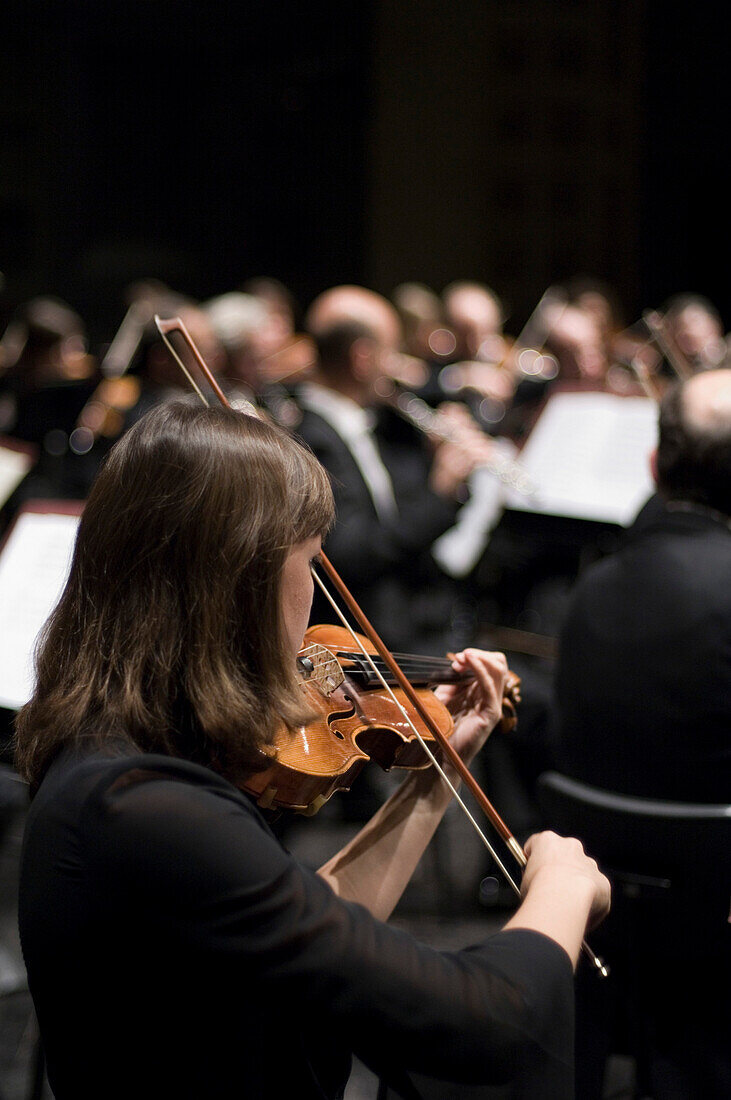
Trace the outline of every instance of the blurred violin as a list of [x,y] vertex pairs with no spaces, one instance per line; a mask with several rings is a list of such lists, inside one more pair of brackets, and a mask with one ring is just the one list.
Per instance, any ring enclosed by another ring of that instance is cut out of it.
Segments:
[[69,446],[76,454],[87,454],[99,438],[115,440],[123,430],[126,414],[140,399],[141,385],[139,377],[127,374],[143,338],[144,333],[154,316],[153,304],[144,298],[134,301],[129,307],[101,362],[101,380],[78,415],[76,425],[69,438]]
[[456,397],[468,403],[478,421],[491,429],[505,418],[517,386],[522,382],[546,383],[555,380],[559,373],[559,361],[545,346],[550,331],[566,305],[566,296],[559,288],[549,287],[543,294],[517,337],[513,338],[497,333],[489,335],[480,345],[475,359],[449,363],[441,371],[439,377],[440,387],[448,398]]
[[[280,729],[271,750],[271,764],[246,782],[245,787],[263,808],[286,808],[313,815],[336,790],[348,789],[365,764],[372,759],[386,770],[395,767],[410,769],[427,768],[431,763],[413,727],[434,751],[437,747],[437,739],[417,713],[408,723],[390,693],[385,689],[373,666],[377,667],[401,705],[407,705],[407,698],[367,637],[354,635],[371,660],[354,647],[354,638],[345,627],[321,625],[309,627],[297,663],[303,689],[315,716],[307,725],[295,730]],[[453,732],[453,718],[431,689],[438,684],[472,679],[470,675],[455,672],[451,660],[415,655],[394,654],[398,663],[441,733],[448,738]],[[501,729],[508,731],[515,727],[520,699],[520,678],[508,671],[502,707]]]
[[313,341],[307,334],[297,334],[284,344],[258,361],[258,371],[262,385],[280,384],[296,377],[298,381],[311,376],[317,362],[316,348]]
[[665,318],[657,310],[644,310],[643,315],[643,320],[651,337],[663,355],[678,379],[683,380],[689,378],[694,372],[693,367],[679,347],[667,325]]

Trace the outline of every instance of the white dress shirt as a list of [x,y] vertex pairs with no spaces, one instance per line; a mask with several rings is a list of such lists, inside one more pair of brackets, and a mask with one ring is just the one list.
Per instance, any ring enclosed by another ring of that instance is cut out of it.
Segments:
[[372,411],[363,408],[351,399],[316,383],[309,382],[302,385],[299,391],[299,399],[302,407],[318,414],[333,427],[348,448],[361,474],[368,489],[378,516],[381,522],[392,522],[397,519],[398,511],[391,478],[381,458],[373,436],[375,417]]

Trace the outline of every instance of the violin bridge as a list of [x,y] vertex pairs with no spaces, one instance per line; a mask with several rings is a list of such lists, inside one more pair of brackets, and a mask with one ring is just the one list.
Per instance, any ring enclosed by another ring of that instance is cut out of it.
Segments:
[[345,675],[335,656],[326,648],[316,644],[307,647],[299,652],[297,659],[298,670],[303,681],[312,682],[325,697],[329,697],[344,681]]

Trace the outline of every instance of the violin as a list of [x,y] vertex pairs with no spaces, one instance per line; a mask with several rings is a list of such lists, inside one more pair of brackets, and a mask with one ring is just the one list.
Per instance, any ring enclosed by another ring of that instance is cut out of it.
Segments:
[[[276,735],[268,766],[245,783],[243,788],[255,796],[261,808],[287,808],[309,816],[317,812],[336,790],[348,789],[367,761],[374,760],[383,768],[422,769],[432,764],[423,746],[438,747],[434,733],[417,713],[407,723],[399,706],[407,706],[406,696],[368,639],[345,628],[328,624],[312,626],[305,632],[304,645],[297,658],[302,687],[314,716],[310,723],[295,730],[283,728]],[[442,736],[449,738],[454,730],[451,714],[430,688],[438,684],[470,679],[470,675],[455,672],[450,659],[399,654],[395,657]],[[507,732],[515,727],[520,696],[520,678],[509,671],[506,682],[500,727]],[[394,692],[395,700],[378,678],[376,667]],[[354,640],[363,648],[354,650]]]

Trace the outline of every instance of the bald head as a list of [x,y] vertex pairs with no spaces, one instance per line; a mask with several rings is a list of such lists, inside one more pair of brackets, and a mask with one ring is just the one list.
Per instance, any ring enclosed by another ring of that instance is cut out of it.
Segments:
[[689,430],[700,435],[719,437],[731,434],[731,369],[720,369],[697,374],[690,378],[682,388],[682,405],[684,418]]
[[394,350],[400,341],[400,324],[397,312],[385,298],[365,288],[353,285],[344,285],[330,289],[319,296],[311,305],[306,318],[306,330],[318,341],[328,336],[334,329],[352,327],[370,335],[384,346]]
[[458,341],[460,354],[470,357],[477,355],[483,341],[487,338],[502,333],[503,309],[498,297],[487,287],[479,283],[461,281],[450,284],[442,293],[447,324],[452,328]]
[[440,323],[442,316],[442,304],[438,295],[426,285],[415,282],[406,282],[398,285],[392,292],[392,299],[402,319],[408,323],[427,322]]
[[306,318],[306,328],[315,341],[318,353],[319,381],[365,406],[375,401],[377,383],[386,371],[389,360],[400,350],[401,326],[396,310],[385,298],[362,287],[346,285],[333,288],[320,295],[311,305]]
[[731,369],[721,369],[698,374],[671,389],[663,399],[660,412],[660,437],[657,455],[658,487],[666,498],[700,503],[731,516]]
[[448,316],[473,319],[483,324],[500,324],[502,319],[502,308],[496,294],[488,287],[479,283],[462,281],[453,283],[446,287],[443,292],[443,300]]

